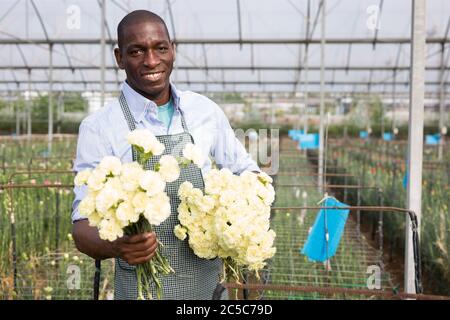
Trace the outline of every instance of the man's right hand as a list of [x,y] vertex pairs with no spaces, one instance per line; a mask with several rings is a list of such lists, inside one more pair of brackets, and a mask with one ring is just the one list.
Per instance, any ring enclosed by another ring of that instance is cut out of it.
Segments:
[[135,265],[144,263],[148,261],[155,255],[157,248],[158,244],[157,243],[156,235],[153,231],[152,233],[146,233],[135,235],[126,235],[112,242],[112,246],[116,256],[124,260],[131,265]]

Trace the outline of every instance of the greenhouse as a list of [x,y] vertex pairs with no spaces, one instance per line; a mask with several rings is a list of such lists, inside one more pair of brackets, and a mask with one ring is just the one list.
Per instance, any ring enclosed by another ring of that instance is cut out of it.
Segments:
[[241,300],[450,300],[450,149],[446,139],[449,120],[450,2],[443,0],[235,0],[231,1],[207,0],[3,0],[0,9],[0,300],[226,299]]

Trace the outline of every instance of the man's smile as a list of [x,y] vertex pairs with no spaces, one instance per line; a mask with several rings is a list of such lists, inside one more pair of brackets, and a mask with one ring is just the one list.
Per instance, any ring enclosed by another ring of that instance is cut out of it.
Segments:
[[150,72],[142,73],[142,77],[153,82],[159,81],[163,77],[164,71],[159,71],[155,72]]

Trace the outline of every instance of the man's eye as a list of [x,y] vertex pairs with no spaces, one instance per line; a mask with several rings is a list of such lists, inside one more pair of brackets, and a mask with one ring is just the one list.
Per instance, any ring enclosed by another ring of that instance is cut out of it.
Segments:
[[138,55],[143,53],[143,50],[141,49],[137,49],[133,50],[129,53],[132,55]]
[[167,52],[168,48],[166,47],[160,47],[157,49],[161,52]]

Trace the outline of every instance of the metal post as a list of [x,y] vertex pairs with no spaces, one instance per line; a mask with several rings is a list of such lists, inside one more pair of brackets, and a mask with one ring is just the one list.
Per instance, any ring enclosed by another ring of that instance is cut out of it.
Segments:
[[443,155],[444,139],[445,135],[443,134],[444,120],[444,95],[445,91],[444,82],[444,75],[445,71],[444,58],[445,46],[443,42],[441,45],[441,56],[440,60],[441,68],[440,74],[439,97],[439,129],[441,134],[441,138],[439,142],[438,151],[438,159],[442,161]]
[[101,76],[101,107],[103,107],[105,99],[105,52],[106,48],[105,33],[105,20],[106,22],[105,14],[106,16],[105,9],[105,0],[101,0],[101,42],[100,40],[101,47],[101,72],[100,70]]
[[59,252],[59,248],[60,228],[60,191],[63,189],[56,189],[55,194],[56,192],[55,205],[56,214],[55,217],[55,248],[56,252]]
[[[305,48],[304,64],[305,86],[304,101],[305,107],[304,130],[304,134],[308,134],[308,102],[309,104],[308,97],[308,82],[309,60],[309,45],[307,44],[306,43]],[[310,0],[308,0],[307,7],[306,31],[306,38],[310,37],[309,36],[310,16]]]
[[307,44],[305,48],[304,67],[305,86],[304,93],[304,112],[303,117],[304,115],[303,124],[303,130],[304,134],[308,134],[308,102],[309,104],[308,97],[308,70],[309,72],[308,61],[309,47]]
[[269,93],[270,110],[271,112],[271,124],[272,126],[275,122],[275,117],[273,101],[273,97],[272,93]]
[[60,134],[61,132],[61,120],[62,114],[63,92],[59,92],[57,102],[57,133]]
[[53,91],[52,93],[53,87],[53,44],[49,44],[49,81],[48,102],[48,156],[50,156],[52,148],[53,130]]
[[[423,139],[424,110],[425,74],[425,49],[426,5],[425,0],[413,0],[412,7],[411,40],[411,66],[410,79],[411,77],[410,96],[409,128],[408,147],[408,170],[407,208],[415,213],[417,217],[417,224],[418,234],[420,234],[421,206],[422,182]],[[414,264],[413,240],[413,232],[411,223],[408,216],[406,222],[405,270],[405,276],[404,280],[406,293],[415,293],[415,268],[419,267]]]
[[396,84],[397,76],[397,72],[394,68],[393,75],[393,81],[392,100],[392,129],[393,137],[395,140],[396,136],[395,138],[397,128],[396,127]]
[[26,102],[26,106],[27,122],[27,136],[29,140],[31,137],[32,131],[32,127],[31,112],[32,114],[31,107],[31,69],[28,69],[28,98]]
[[325,24],[326,4],[326,0],[322,0],[322,15],[321,38],[321,58],[320,81],[321,85],[320,86],[320,117],[319,140],[319,148],[318,171],[318,188],[320,193],[323,194],[323,164],[324,142],[324,122],[323,124],[325,101],[324,102],[325,87],[324,82],[325,72],[324,68],[325,62]]
[[15,106],[16,124],[16,136],[18,137],[20,134],[20,120],[19,105],[20,107],[19,98],[20,93],[16,93],[17,98]]

